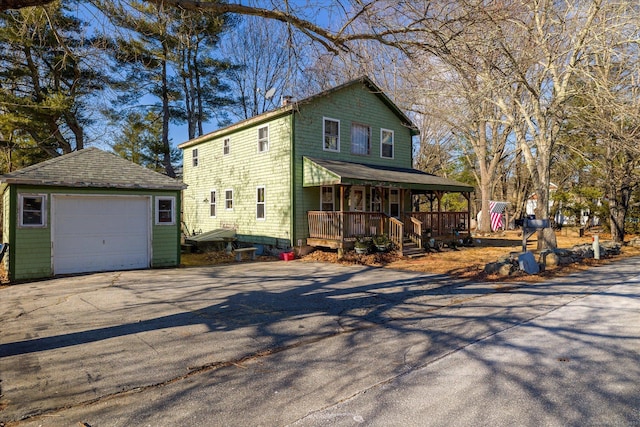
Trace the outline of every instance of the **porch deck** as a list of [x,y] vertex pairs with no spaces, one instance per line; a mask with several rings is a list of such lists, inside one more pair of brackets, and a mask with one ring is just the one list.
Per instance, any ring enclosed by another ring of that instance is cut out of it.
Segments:
[[402,221],[379,212],[308,211],[309,235],[306,243],[312,246],[319,246],[337,249],[351,249],[357,237],[371,237],[385,233],[397,247],[402,251],[405,239],[409,239],[422,247],[422,238],[429,232],[433,238],[453,237],[455,233],[469,231],[470,221],[469,212],[413,212],[402,214]]

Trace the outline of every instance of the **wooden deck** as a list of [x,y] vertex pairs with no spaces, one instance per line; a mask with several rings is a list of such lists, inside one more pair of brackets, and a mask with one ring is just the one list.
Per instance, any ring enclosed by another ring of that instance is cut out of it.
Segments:
[[394,244],[402,250],[403,245],[406,238],[421,246],[423,236],[428,233],[432,236],[445,238],[446,236],[453,237],[456,232],[469,230],[469,212],[413,212],[403,214],[402,220],[390,217],[383,213],[377,212],[348,212],[326,211],[308,211],[309,235],[306,243],[313,246],[348,249],[352,248],[356,238],[386,234]]

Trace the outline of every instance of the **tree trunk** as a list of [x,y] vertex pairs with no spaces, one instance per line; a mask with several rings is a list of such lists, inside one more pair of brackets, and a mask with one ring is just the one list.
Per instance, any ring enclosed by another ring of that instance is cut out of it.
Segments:
[[166,174],[170,177],[175,178],[175,173],[171,161],[171,149],[169,139],[169,123],[170,119],[169,98],[167,67],[167,61],[168,49],[166,41],[163,41],[163,52],[164,56],[162,60],[162,137],[163,157],[162,161]]

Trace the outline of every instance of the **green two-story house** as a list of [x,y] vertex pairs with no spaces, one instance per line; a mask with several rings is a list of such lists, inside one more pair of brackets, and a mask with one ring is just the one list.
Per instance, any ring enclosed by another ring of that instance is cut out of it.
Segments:
[[419,235],[427,227],[438,235],[453,229],[469,229],[469,212],[440,212],[439,205],[433,212],[412,212],[412,197],[422,193],[437,201],[447,192],[460,192],[468,197],[473,188],[459,182],[424,173],[412,168],[412,139],[417,133],[416,128],[402,111],[366,76],[302,100],[284,103],[281,107],[183,143],[184,181],[188,186],[183,195],[183,221],[191,234],[226,228],[234,229],[239,241],[283,248],[306,245],[346,248],[353,244],[354,237],[387,234],[399,247],[407,235]]

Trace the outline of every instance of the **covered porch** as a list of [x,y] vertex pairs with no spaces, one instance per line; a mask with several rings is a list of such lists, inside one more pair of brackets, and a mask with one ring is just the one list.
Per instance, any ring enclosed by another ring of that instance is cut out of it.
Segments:
[[[350,250],[357,238],[386,235],[395,246],[401,250],[410,245],[423,249],[425,238],[451,239],[470,232],[470,195],[473,187],[448,179],[435,176],[413,169],[393,168],[332,160],[305,158],[305,187],[320,187],[320,210],[307,210],[308,232],[307,245]],[[466,211],[443,211],[441,202],[444,195],[451,192],[460,193],[466,200]],[[414,198],[421,195],[429,201],[429,210],[419,209]]]

